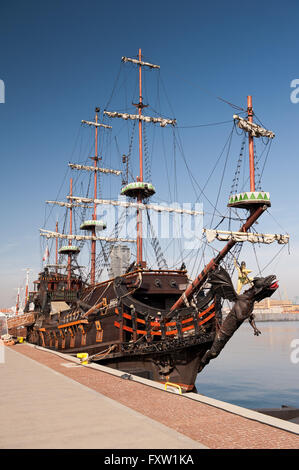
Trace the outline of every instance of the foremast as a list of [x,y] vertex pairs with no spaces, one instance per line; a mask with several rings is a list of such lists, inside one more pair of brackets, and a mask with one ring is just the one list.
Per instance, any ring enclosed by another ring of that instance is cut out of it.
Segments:
[[[274,133],[265,129],[257,124],[253,123],[253,118],[252,95],[247,96],[247,121],[235,114],[233,117],[238,123],[238,127],[248,132],[249,152],[250,192],[238,194],[231,196],[228,205],[230,207],[241,208],[249,210],[249,214],[245,223],[240,227],[239,232],[247,232],[262,214],[271,204],[269,194],[261,191],[257,193],[255,189],[254,137],[263,137],[274,138]],[[238,242],[232,238],[218,254],[218,255],[209,262],[195,279],[187,288],[177,301],[172,306],[170,310],[172,312],[177,309],[188,303],[188,300],[196,290],[198,290],[206,281],[209,275],[220,263],[234,246]]]

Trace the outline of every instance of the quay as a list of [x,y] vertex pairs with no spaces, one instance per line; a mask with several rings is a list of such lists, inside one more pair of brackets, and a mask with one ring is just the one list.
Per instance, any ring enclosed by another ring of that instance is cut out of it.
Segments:
[[0,449],[299,449],[299,425],[194,393],[179,394],[176,388],[169,386],[166,391],[164,385],[93,363],[83,366],[78,358],[25,343],[4,347],[4,359],[0,365],[0,416],[1,422]]

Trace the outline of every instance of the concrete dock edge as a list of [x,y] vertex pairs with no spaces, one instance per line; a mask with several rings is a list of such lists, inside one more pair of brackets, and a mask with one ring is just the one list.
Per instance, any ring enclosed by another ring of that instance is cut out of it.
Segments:
[[[196,401],[228,412],[245,418],[254,421],[274,427],[294,434],[299,435],[299,425],[294,423],[290,423],[284,420],[266,415],[258,412],[225,402],[199,394],[189,392],[180,395],[181,398]],[[164,392],[173,394],[179,394],[176,389],[167,388],[166,391],[164,385],[145,378],[130,374],[130,380],[134,381],[153,388],[158,389]],[[82,366],[100,371],[120,378],[124,375],[123,371],[113,369],[106,366],[93,363],[89,363]],[[25,344],[32,347],[58,356],[66,360],[79,364],[81,363],[80,359],[70,355],[51,350],[28,343]]]

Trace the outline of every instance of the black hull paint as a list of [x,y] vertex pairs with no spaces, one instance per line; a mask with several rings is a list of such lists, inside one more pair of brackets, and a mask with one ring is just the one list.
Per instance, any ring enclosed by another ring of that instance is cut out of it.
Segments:
[[[131,355],[111,354],[98,360],[95,358],[93,362],[118,370],[122,371],[126,374],[130,374],[139,376],[162,383],[170,382],[179,385],[183,391],[192,391],[195,385],[195,381],[199,370],[200,360],[211,346],[213,342],[212,335],[210,340],[195,346],[190,346],[167,353],[162,352],[137,354]],[[55,348],[55,346],[50,346],[48,342],[36,341],[32,341],[29,336],[28,341],[51,350],[75,356],[80,353],[84,352],[91,356],[97,354],[101,354],[103,350],[103,344],[100,348],[98,344],[93,344],[72,348]]]
[[36,312],[36,322],[28,328],[27,341],[49,349],[72,355],[84,352],[88,354],[90,360],[130,374],[140,375],[159,382],[172,382],[181,386],[184,391],[192,390],[198,373],[200,360],[213,343],[216,330],[216,315],[214,298],[208,295],[202,297],[196,307],[185,307],[169,315],[171,306],[181,293],[187,281],[185,272],[168,272],[147,271],[129,274],[97,285],[95,289],[87,289],[81,294],[80,299],[72,308],[58,314]]

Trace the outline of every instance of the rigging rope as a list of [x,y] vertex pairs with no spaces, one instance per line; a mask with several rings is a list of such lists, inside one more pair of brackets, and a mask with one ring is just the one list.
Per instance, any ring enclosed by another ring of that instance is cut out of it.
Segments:
[[239,180],[241,167],[242,162],[244,158],[244,151],[246,143],[246,135],[244,131],[244,136],[241,144],[241,148],[239,156],[237,163],[237,167],[235,173],[232,183],[230,194],[230,196],[236,194],[238,191]]
[[161,269],[168,269],[168,267],[165,259],[158,239],[155,234],[153,226],[151,222],[150,217],[148,210],[149,209],[146,209],[146,213],[149,227],[152,235],[151,238],[151,242],[156,258],[157,264],[160,270]]
[[204,127],[214,126],[221,125],[225,124],[230,123],[232,122],[231,118],[230,120],[218,122],[202,124],[186,126],[176,126],[176,128],[181,129],[199,128]]
[[276,255],[273,256],[269,263],[265,266],[263,268],[261,271],[261,274],[264,270],[265,272],[265,270],[274,260],[282,251],[287,245],[283,245],[280,249],[276,254]]
[[225,162],[221,179],[220,185],[218,191],[216,202],[214,208],[215,206],[214,212],[212,218],[211,225],[212,225],[214,218],[215,211],[217,206],[220,195],[220,193],[222,186],[225,172],[228,160],[228,158],[231,146],[233,131],[233,129],[232,129],[230,134],[228,146]]
[[254,140],[254,159],[255,177],[255,187],[256,191],[261,191],[261,174],[259,169],[259,165],[260,157],[259,159],[257,155],[256,144],[256,140]]

